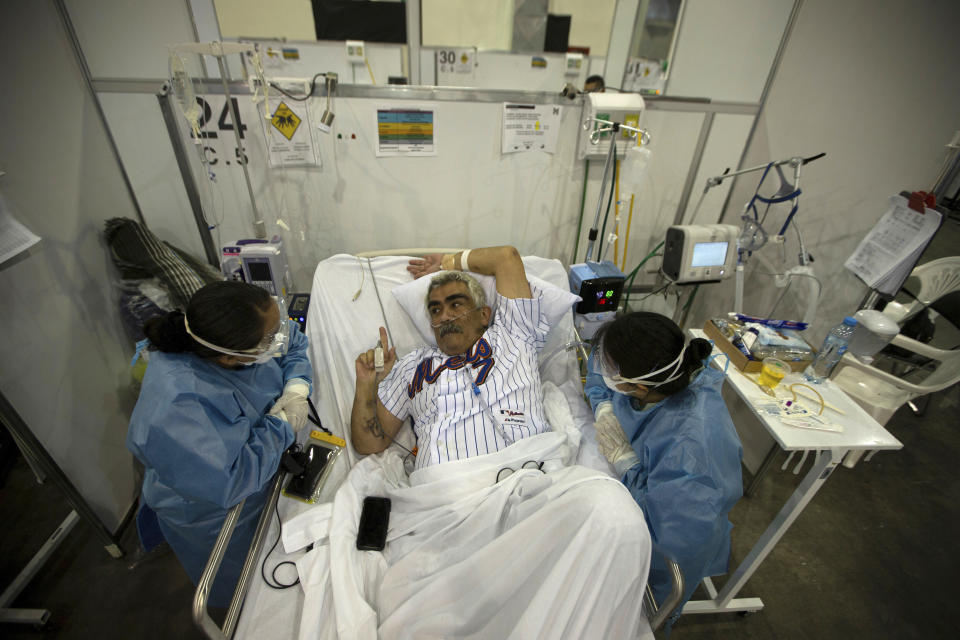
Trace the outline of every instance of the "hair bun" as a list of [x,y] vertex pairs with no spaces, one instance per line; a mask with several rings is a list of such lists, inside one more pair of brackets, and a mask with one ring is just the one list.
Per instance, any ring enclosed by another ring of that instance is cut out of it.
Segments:
[[694,338],[688,343],[687,353],[685,359],[690,363],[698,366],[701,362],[709,356],[713,349],[713,345],[708,340],[701,338]]
[[160,350],[166,352],[180,352],[193,350],[194,342],[186,332],[185,325],[185,314],[179,310],[174,310],[163,315],[152,318],[144,324],[144,333],[153,345]]

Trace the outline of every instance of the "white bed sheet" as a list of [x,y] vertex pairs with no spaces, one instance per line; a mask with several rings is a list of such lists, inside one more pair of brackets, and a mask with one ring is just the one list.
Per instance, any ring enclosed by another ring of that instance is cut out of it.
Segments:
[[[387,325],[391,342],[400,356],[421,345],[421,340],[412,322],[391,294],[392,288],[410,281],[406,268],[409,257],[387,256],[368,259],[340,253],[319,263],[314,275],[306,333],[310,342],[309,353],[314,372],[314,401],[323,425],[348,442],[348,451],[339,458],[322,494],[322,500],[330,500],[350,468],[359,459],[349,444],[349,419],[354,394],[355,374],[354,362],[359,353],[376,345],[379,326]],[[541,356],[541,379],[558,387],[581,434],[577,463],[615,477],[613,470],[597,450],[592,413],[584,398],[575,351],[564,348],[575,340],[572,312],[551,330]],[[305,595],[299,586],[276,591],[265,584],[260,574],[261,563],[278,535],[279,529],[274,517],[246,598],[235,636],[241,638],[297,639]],[[523,258],[526,272],[562,288],[568,287],[567,274],[559,261],[530,256]],[[280,516],[284,522],[314,507],[281,496],[278,505]],[[269,577],[274,566],[283,561],[295,561],[304,555],[303,549],[287,555],[280,544],[269,556],[265,571]],[[275,575],[282,582],[291,582],[297,578],[294,566],[284,565]],[[412,430],[404,427],[398,440],[406,446],[414,444]]]

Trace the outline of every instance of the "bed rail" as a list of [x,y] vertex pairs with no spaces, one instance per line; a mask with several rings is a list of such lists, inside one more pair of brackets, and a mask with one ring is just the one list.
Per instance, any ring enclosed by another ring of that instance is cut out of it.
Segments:
[[678,564],[669,558],[664,557],[671,574],[672,584],[671,592],[664,602],[658,606],[654,598],[649,583],[646,588],[644,604],[648,614],[648,620],[652,631],[658,630],[680,602],[684,589],[684,577]]
[[464,250],[463,248],[424,248],[406,248],[383,250],[376,250],[356,253],[357,258],[370,258],[388,256],[402,256],[421,257],[428,254],[440,253],[442,254],[453,253],[457,253]]
[[207,604],[210,590],[219,570],[222,561],[245,502],[243,501],[231,508],[228,512],[207,564],[198,583],[193,602],[193,620],[205,635],[212,640],[227,640],[232,639],[250,583],[250,577],[261,553],[272,516],[276,507],[285,475],[284,471],[278,471],[272,482],[267,501],[261,514],[222,628],[217,626],[207,610]]

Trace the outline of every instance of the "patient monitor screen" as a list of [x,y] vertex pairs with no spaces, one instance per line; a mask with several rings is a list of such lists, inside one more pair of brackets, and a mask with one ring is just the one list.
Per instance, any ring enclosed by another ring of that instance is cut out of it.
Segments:
[[264,262],[254,262],[248,262],[248,266],[252,280],[256,282],[267,281],[272,280],[270,268],[269,264]]
[[694,244],[692,260],[690,266],[695,267],[721,266],[724,264],[727,250],[728,242],[706,242]]

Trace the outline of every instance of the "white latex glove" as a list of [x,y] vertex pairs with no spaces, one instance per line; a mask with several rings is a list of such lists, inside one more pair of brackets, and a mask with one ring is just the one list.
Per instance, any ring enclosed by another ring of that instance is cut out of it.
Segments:
[[620,475],[636,463],[639,459],[628,441],[614,412],[612,402],[604,402],[597,406],[595,417],[595,424],[597,444],[601,453],[615,468]]
[[309,386],[303,379],[295,378],[286,384],[281,395],[271,408],[268,413],[286,420],[296,433],[307,424],[308,408],[307,399],[309,395]]

